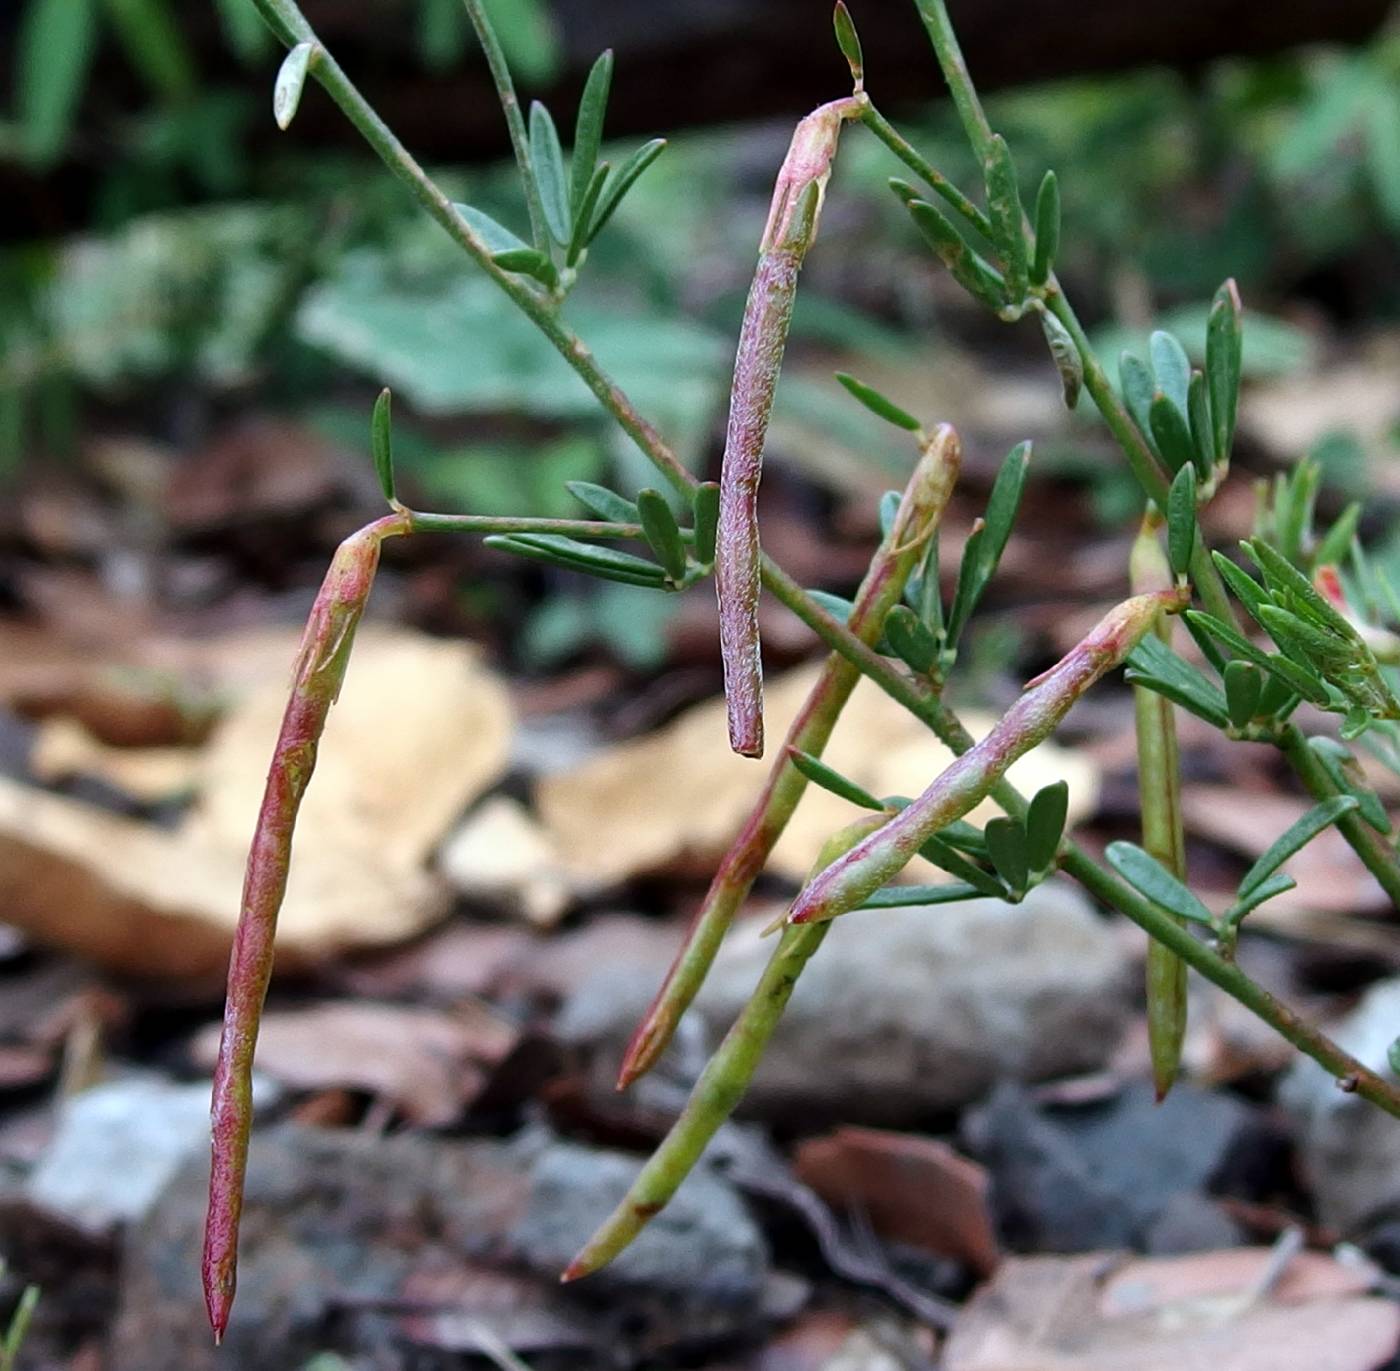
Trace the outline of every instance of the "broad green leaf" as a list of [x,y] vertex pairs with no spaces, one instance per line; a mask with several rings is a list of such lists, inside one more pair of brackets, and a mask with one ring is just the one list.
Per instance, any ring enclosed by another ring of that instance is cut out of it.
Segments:
[[930,630],[907,605],[898,604],[889,611],[884,624],[884,636],[896,655],[919,674],[927,674],[937,665],[940,655],[939,644]]
[[835,372],[836,379],[852,396],[874,414],[899,428],[912,432],[920,428],[920,421],[873,388],[845,372]]
[[484,541],[487,546],[555,565],[564,569],[636,586],[663,588],[666,580],[663,568],[646,560],[614,549],[581,542],[561,535],[545,534],[490,535]]
[[1187,575],[1196,541],[1197,527],[1197,491],[1195,470],[1190,464],[1183,466],[1171,483],[1167,500],[1168,562],[1173,573],[1179,577]]
[[1180,881],[1158,861],[1138,845],[1125,841],[1115,841],[1105,851],[1106,860],[1120,876],[1151,902],[1177,918],[1213,926],[1213,917],[1207,907]]
[[280,130],[285,131],[289,128],[301,101],[311,60],[316,50],[316,45],[309,42],[301,42],[288,51],[279,69],[274,86],[273,105],[274,118]]
[[1039,875],[1049,871],[1054,865],[1065,827],[1068,809],[1068,784],[1063,780],[1041,788],[1030,801],[1025,820],[1027,862],[1032,872]]
[[1175,335],[1160,328],[1152,333],[1149,346],[1156,390],[1166,395],[1176,407],[1184,419],[1187,413],[1190,370],[1190,362],[1184,347]]
[[591,243],[605,226],[633,184],[666,147],[666,140],[657,138],[648,142],[631,155],[609,178],[599,197],[593,218],[588,229],[586,241]]
[[1042,329],[1061,382],[1063,400],[1068,410],[1076,409],[1084,381],[1083,363],[1080,352],[1071,335],[1054,315],[1047,311],[1042,311],[1040,315]]
[[1237,728],[1245,728],[1258,713],[1263,686],[1263,675],[1259,669],[1251,663],[1239,660],[1233,660],[1226,664],[1223,681],[1230,721]]
[[874,811],[880,811],[887,808],[881,801],[810,753],[794,748],[788,748],[788,757],[794,767],[812,783],[859,807]]
[[551,235],[560,246],[565,247],[570,243],[572,223],[562,149],[556,126],[547,108],[539,101],[533,101],[530,108],[529,126],[530,166]]
[[1018,894],[1023,893],[1028,885],[1030,871],[1025,831],[1016,820],[1009,818],[994,818],[984,826],[984,834],[990,859],[995,869],[1012,892]]
[[1357,800],[1351,794],[1334,797],[1317,804],[1286,830],[1256,861],[1242,879],[1239,886],[1239,897],[1248,897],[1286,861],[1325,829],[1344,815],[1358,808]]
[[916,198],[908,203],[907,208],[921,234],[956,280],[975,298],[994,311],[999,311],[1008,304],[1008,293],[1001,275],[971,247],[942,212],[926,201]]
[[694,530],[694,552],[697,563],[702,566],[709,566],[715,561],[720,497],[720,486],[714,482],[705,482],[696,487],[692,499]]
[[1054,269],[1060,240],[1061,206],[1057,178],[1053,170],[1047,170],[1037,193],[1035,212],[1035,240],[1033,261],[1030,270],[1030,283],[1035,286],[1043,286]]
[[613,491],[596,483],[585,481],[568,481],[565,488],[589,511],[605,521],[627,524],[639,524],[641,520],[638,505]]
[[371,421],[371,444],[373,464],[385,499],[392,505],[397,503],[391,432],[391,391],[386,387],[381,392],[374,405]]
[[684,578],[687,566],[687,554],[675,516],[665,498],[658,490],[644,489],[637,495],[637,505],[645,537],[663,568],[672,580],[678,582]]
[[604,51],[595,62],[587,79],[579,104],[570,167],[569,203],[575,227],[574,236],[578,236],[577,227],[597,164],[613,70],[613,54],[610,48]]
[[1171,396],[1159,390],[1154,396],[1149,411],[1150,428],[1156,449],[1172,471],[1177,472],[1185,466],[1194,465],[1195,451],[1184,410],[1179,408]]
[[833,21],[836,40],[839,49],[847,61],[854,82],[858,88],[863,81],[863,57],[860,41],[851,14],[844,0],[837,0],[834,11]]
[[1004,266],[1006,286],[1012,303],[1020,302],[1025,297],[1029,276],[1023,210],[1013,158],[1006,140],[999,134],[994,134],[990,140],[983,168],[987,195],[988,215],[993,229],[993,242]]
[[28,0],[20,13],[17,40],[16,100],[23,154],[30,165],[42,170],[54,165],[65,148],[97,46],[97,0]]
[[1222,462],[1230,456],[1235,428],[1243,357],[1242,306],[1237,286],[1233,280],[1227,280],[1216,294],[1207,319],[1206,370],[1216,458]]

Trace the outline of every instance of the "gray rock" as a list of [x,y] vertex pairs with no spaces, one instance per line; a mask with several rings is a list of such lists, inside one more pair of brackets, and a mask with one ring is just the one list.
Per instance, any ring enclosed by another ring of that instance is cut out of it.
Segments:
[[[1389,1212],[1400,1210],[1400,1123],[1371,1104],[1340,1089],[1336,1078],[1310,1059],[1300,1056],[1280,1087],[1280,1099],[1301,1122],[1301,1163],[1322,1221],[1350,1232]],[[1369,1068],[1392,1075],[1387,1062],[1388,1047],[1400,1034],[1400,977],[1372,985],[1353,1012],[1329,1030],[1334,1040]]]
[[44,1212],[65,1219],[91,1236],[123,1223],[141,1219],[176,1172],[189,1158],[208,1151],[210,1092],[209,1084],[177,1085],[158,1079],[136,1077],[99,1084],[67,1100],[60,1111],[55,1135],[30,1176],[24,1193],[29,1202]]
[[[744,1109],[758,1115],[802,1116],[807,1123],[834,1118],[898,1126],[976,1100],[1002,1079],[1030,1082],[1099,1069],[1108,1062],[1128,1018],[1131,968],[1126,946],[1071,887],[1055,882],[1036,889],[1019,907],[986,900],[937,908],[855,912],[837,921],[817,957],[808,965],[759,1068]],[[632,960],[612,960],[581,978],[562,1009],[557,1029],[568,1041],[598,1047],[600,1080],[616,1068],[617,1058],[664,970],[648,947]],[[732,931],[696,1004],[713,1042],[725,1031],[757,982],[774,946],[751,920]]]
[[476,1320],[507,1339],[546,1336],[593,1355],[588,1364],[627,1367],[634,1350],[616,1331],[617,1309],[625,1306],[636,1325],[627,1334],[653,1351],[680,1339],[729,1336],[758,1318],[769,1268],[762,1237],[731,1186],[703,1170],[683,1187],[672,1206],[612,1269],[566,1288],[558,1284],[559,1271],[609,1210],[640,1165],[635,1159],[561,1143],[539,1133],[508,1142],[458,1142],[413,1135],[386,1138],[285,1125],[256,1135],[250,1159],[237,1300],[223,1350],[212,1350],[199,1285],[199,1253],[207,1188],[207,1159],[185,1165],[129,1236],[109,1371],[207,1371],[230,1366],[298,1367],[319,1351],[381,1357],[373,1365],[402,1365],[406,1343],[417,1345],[415,1368],[458,1367],[469,1342],[439,1326],[422,1346],[396,1308],[427,1288],[443,1290],[453,1318],[467,1328]]
[[1004,1237],[1017,1249],[1068,1253],[1175,1243],[1180,1251],[1183,1237],[1172,1238],[1168,1218],[1173,1202],[1223,1188],[1248,1190],[1252,1180],[1240,1159],[1257,1155],[1277,1157],[1268,1129],[1249,1106],[1233,1097],[1178,1084],[1159,1106],[1145,1082],[1099,1104],[1050,1109],[1037,1106],[1023,1090],[1006,1084],[965,1121],[968,1146],[992,1173],[994,1205]]

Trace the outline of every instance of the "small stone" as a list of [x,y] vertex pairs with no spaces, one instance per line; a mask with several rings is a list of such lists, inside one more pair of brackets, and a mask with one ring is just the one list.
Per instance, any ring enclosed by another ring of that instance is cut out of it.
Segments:
[[[1300,1056],[1280,1087],[1280,1100],[1301,1122],[1301,1163],[1321,1220],[1350,1232],[1400,1205],[1400,1127],[1393,1118],[1360,1097],[1340,1088],[1336,1078],[1310,1059]],[[1400,976],[1373,985],[1350,1014],[1330,1029],[1331,1038],[1365,1065],[1392,1078],[1387,1053],[1400,1028],[1400,980]]]
[[557,924],[573,899],[570,882],[545,831],[518,802],[506,796],[493,796],[482,803],[446,840],[438,855],[439,869],[454,889],[466,897],[502,906],[537,927],[549,928]]

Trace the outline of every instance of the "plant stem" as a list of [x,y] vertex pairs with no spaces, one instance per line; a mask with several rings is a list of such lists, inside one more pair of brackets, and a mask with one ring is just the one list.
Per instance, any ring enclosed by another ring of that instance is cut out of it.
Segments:
[[[1358,811],[1354,810],[1339,817],[1335,825],[1394,904],[1400,909],[1400,854],[1362,818]],[[1319,802],[1340,794],[1297,724],[1288,723],[1275,736],[1275,742],[1313,798]]]
[[[1174,708],[1168,699],[1142,685],[1133,686],[1142,842],[1145,850],[1184,883],[1187,875],[1181,796],[1181,772]],[[1162,943],[1149,939],[1146,957],[1146,995],[1150,1056],[1158,1101],[1167,1095],[1178,1073],[1187,1024],[1187,965]],[[1133,589],[1139,592],[1171,585],[1173,578],[1159,540],[1161,515],[1150,505],[1131,553],[1130,574]],[[1173,621],[1163,618],[1155,629],[1159,637],[1170,645]]]
[[[623,1089],[654,1065],[707,974],[724,936],[805,792],[808,778],[788,760],[793,748],[820,757],[862,673],[858,666],[834,651],[792,723],[763,790],[719,866],[663,984],[628,1045],[619,1074],[618,1089]],[[882,541],[858,590],[845,631],[866,646],[878,640],[887,612],[898,602],[950,497],[960,467],[960,447],[953,428],[942,425],[926,443],[887,538]]]
[[865,96],[863,107],[859,116],[862,123],[899,158],[951,206],[961,214],[989,241],[992,237],[992,228],[985,214],[952,182],[934,167],[894,128]]
[[916,0],[917,7],[947,82],[950,94],[969,141],[980,163],[985,161],[992,138],[992,131],[971,78],[943,0]]
[[521,180],[531,226],[532,241],[536,249],[548,255],[550,251],[549,238],[538,186],[533,173],[529,144],[524,121],[508,64],[493,27],[480,0],[462,0],[487,61],[505,119]]

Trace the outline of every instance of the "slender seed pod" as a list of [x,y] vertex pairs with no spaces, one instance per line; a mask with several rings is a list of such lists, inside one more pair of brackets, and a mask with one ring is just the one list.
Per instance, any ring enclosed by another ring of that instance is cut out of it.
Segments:
[[[861,675],[857,668],[838,653],[832,653],[788,731],[783,750],[754,806],[720,864],[704,900],[657,995],[633,1035],[623,1059],[617,1088],[624,1089],[656,1063],[706,976],[726,932],[804,794],[808,779],[788,759],[791,749],[819,757]],[[961,455],[958,437],[952,426],[940,425],[922,444],[921,457],[905,489],[900,507],[857,592],[848,625],[852,633],[870,646],[878,639],[887,613],[897,604],[929,541],[936,531],[959,474]]]
[[864,102],[853,97],[823,105],[799,122],[778,176],[739,335],[722,467],[716,579],[731,748],[742,755],[757,757],[763,753],[762,676],[758,619],[760,564],[757,500],[767,430],[790,323],[800,267],[817,231],[822,202],[843,121],[858,116]]
[[272,971],[276,925],[289,874],[292,838],[297,813],[315,764],[319,739],[344,679],[354,636],[375,576],[383,538],[409,532],[409,515],[403,511],[376,521],[347,538],[337,550],[312,609],[294,671],[292,690],[282,721],[250,851],[229,970],[223,1033],[214,1078],[211,1110],[212,1164],[202,1266],[206,1305],[216,1341],[221,1339],[230,1315],[236,1284],[237,1244],[253,1110],[251,1076],[258,1026]]
[[[755,991],[702,1072],[681,1115],[617,1207],[562,1274],[566,1283],[597,1271],[615,1258],[668,1202],[695,1165],[709,1141],[732,1112],[747,1087],[803,969],[825,937],[826,925],[785,929]],[[888,819],[887,812],[863,816],[827,840],[812,870],[817,873]]]
[[[1174,707],[1167,698],[1143,686],[1134,685],[1134,698],[1143,848],[1179,880],[1186,881],[1186,861],[1181,799],[1181,776]],[[1155,1091],[1159,1101],[1165,1097],[1177,1077],[1187,1023],[1187,965],[1172,951],[1154,939],[1149,939],[1146,966],[1147,1020]],[[1170,588],[1176,580],[1159,541],[1161,518],[1154,510],[1145,518],[1130,558],[1130,577],[1133,590],[1140,593]],[[1171,643],[1171,622],[1163,617],[1154,630],[1164,642]]]
[[1032,682],[986,737],[956,760],[906,809],[807,884],[790,909],[789,923],[800,925],[828,920],[858,907],[878,888],[895,876],[931,837],[951,822],[964,816],[985,797],[1014,761],[1049,736],[1078,698],[1110,670],[1119,665],[1154,624],[1161,612],[1183,608],[1187,593],[1176,590],[1137,596],[1118,605],[1056,665]]

